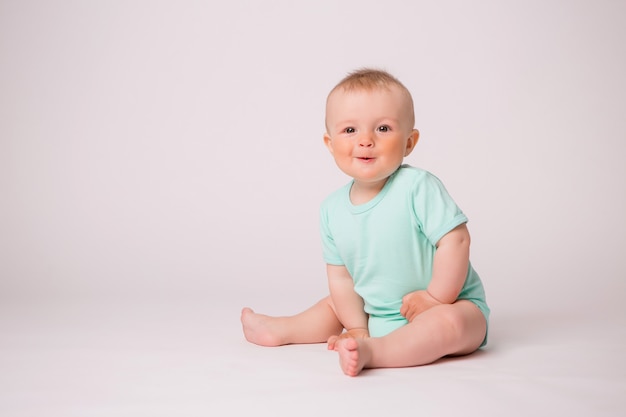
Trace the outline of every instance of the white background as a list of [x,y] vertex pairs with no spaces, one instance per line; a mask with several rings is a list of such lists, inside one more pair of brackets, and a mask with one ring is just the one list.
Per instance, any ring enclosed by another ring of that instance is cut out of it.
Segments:
[[[535,344],[543,335],[529,330],[543,322],[546,335],[566,323],[618,321],[615,349],[623,353],[626,285],[626,47],[626,4],[621,1],[328,1],[0,1],[0,322],[7,369],[0,378],[6,393],[0,409],[28,416],[25,397],[41,395],[61,408],[75,402],[50,394],[29,357],[19,356],[29,349],[101,346],[107,338],[136,341],[138,350],[151,343],[136,329],[201,334],[205,343],[240,343],[239,311],[244,304],[271,314],[291,314],[325,296],[326,288],[317,221],[319,204],[326,195],[349,180],[335,166],[322,142],[325,94],[348,72],[366,65],[386,69],[401,79],[414,95],[420,142],[406,162],[429,170],[440,177],[470,220],[473,264],[483,279],[493,314],[492,346]],[[614,376],[623,389],[626,378],[623,356],[618,358]],[[22,375],[22,384],[15,388],[15,375]],[[51,365],[56,373],[67,367]],[[572,323],[572,332],[585,337]]]

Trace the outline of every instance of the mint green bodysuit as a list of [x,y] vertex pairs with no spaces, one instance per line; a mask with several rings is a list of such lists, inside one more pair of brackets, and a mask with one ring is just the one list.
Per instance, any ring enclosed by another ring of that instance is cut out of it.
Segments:
[[[456,227],[467,222],[467,218],[452,199],[441,182],[427,171],[403,164],[388,180],[378,196],[363,205],[352,205],[349,196],[352,181],[325,199],[321,206],[320,217],[324,261],[332,265],[344,265],[352,276],[356,293],[363,298],[366,312],[369,316],[369,332],[372,337],[383,336],[407,323],[400,310],[403,295],[414,291],[426,289],[431,279],[436,243],[446,234]],[[466,281],[458,298],[470,300],[476,304],[488,320],[490,310],[487,306],[483,286],[479,277],[470,263],[467,273]]]

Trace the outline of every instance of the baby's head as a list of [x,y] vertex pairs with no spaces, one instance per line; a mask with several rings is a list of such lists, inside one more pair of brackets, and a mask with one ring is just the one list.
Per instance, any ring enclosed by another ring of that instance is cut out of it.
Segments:
[[407,125],[408,124],[412,130],[415,124],[414,107],[412,96],[408,89],[394,76],[383,70],[368,68],[362,68],[349,74],[338,83],[330,92],[327,97],[326,126],[328,131],[328,104],[331,97],[337,93],[366,92],[370,92],[378,90],[385,90],[387,91],[396,90],[402,95]]
[[380,189],[387,179],[403,163],[403,159],[411,153],[419,137],[419,133],[414,127],[414,114],[413,103],[410,93],[402,83],[386,72],[379,70],[363,69],[350,74],[337,84],[329,94],[326,104],[326,133],[324,137],[325,144],[333,156],[336,163],[343,172],[355,179],[356,185],[367,185],[372,190]]

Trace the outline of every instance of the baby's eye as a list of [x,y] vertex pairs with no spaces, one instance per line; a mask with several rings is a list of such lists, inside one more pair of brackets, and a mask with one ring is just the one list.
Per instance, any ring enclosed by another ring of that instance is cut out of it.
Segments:
[[385,125],[381,125],[383,126],[379,126],[377,130],[380,132],[388,132],[390,130],[389,126]]
[[355,131],[356,130],[352,127],[348,127],[344,129],[344,132],[347,133],[354,133]]

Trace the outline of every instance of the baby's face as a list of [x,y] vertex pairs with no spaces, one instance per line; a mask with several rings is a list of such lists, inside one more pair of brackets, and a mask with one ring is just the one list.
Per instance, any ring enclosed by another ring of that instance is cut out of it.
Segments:
[[377,89],[370,91],[349,91],[337,90],[330,95],[327,105],[327,132],[324,139],[339,168],[360,183],[382,187],[387,178],[402,164],[403,158],[411,152],[418,138],[418,132],[413,129],[411,109],[406,97],[399,88],[393,86],[389,89]]

